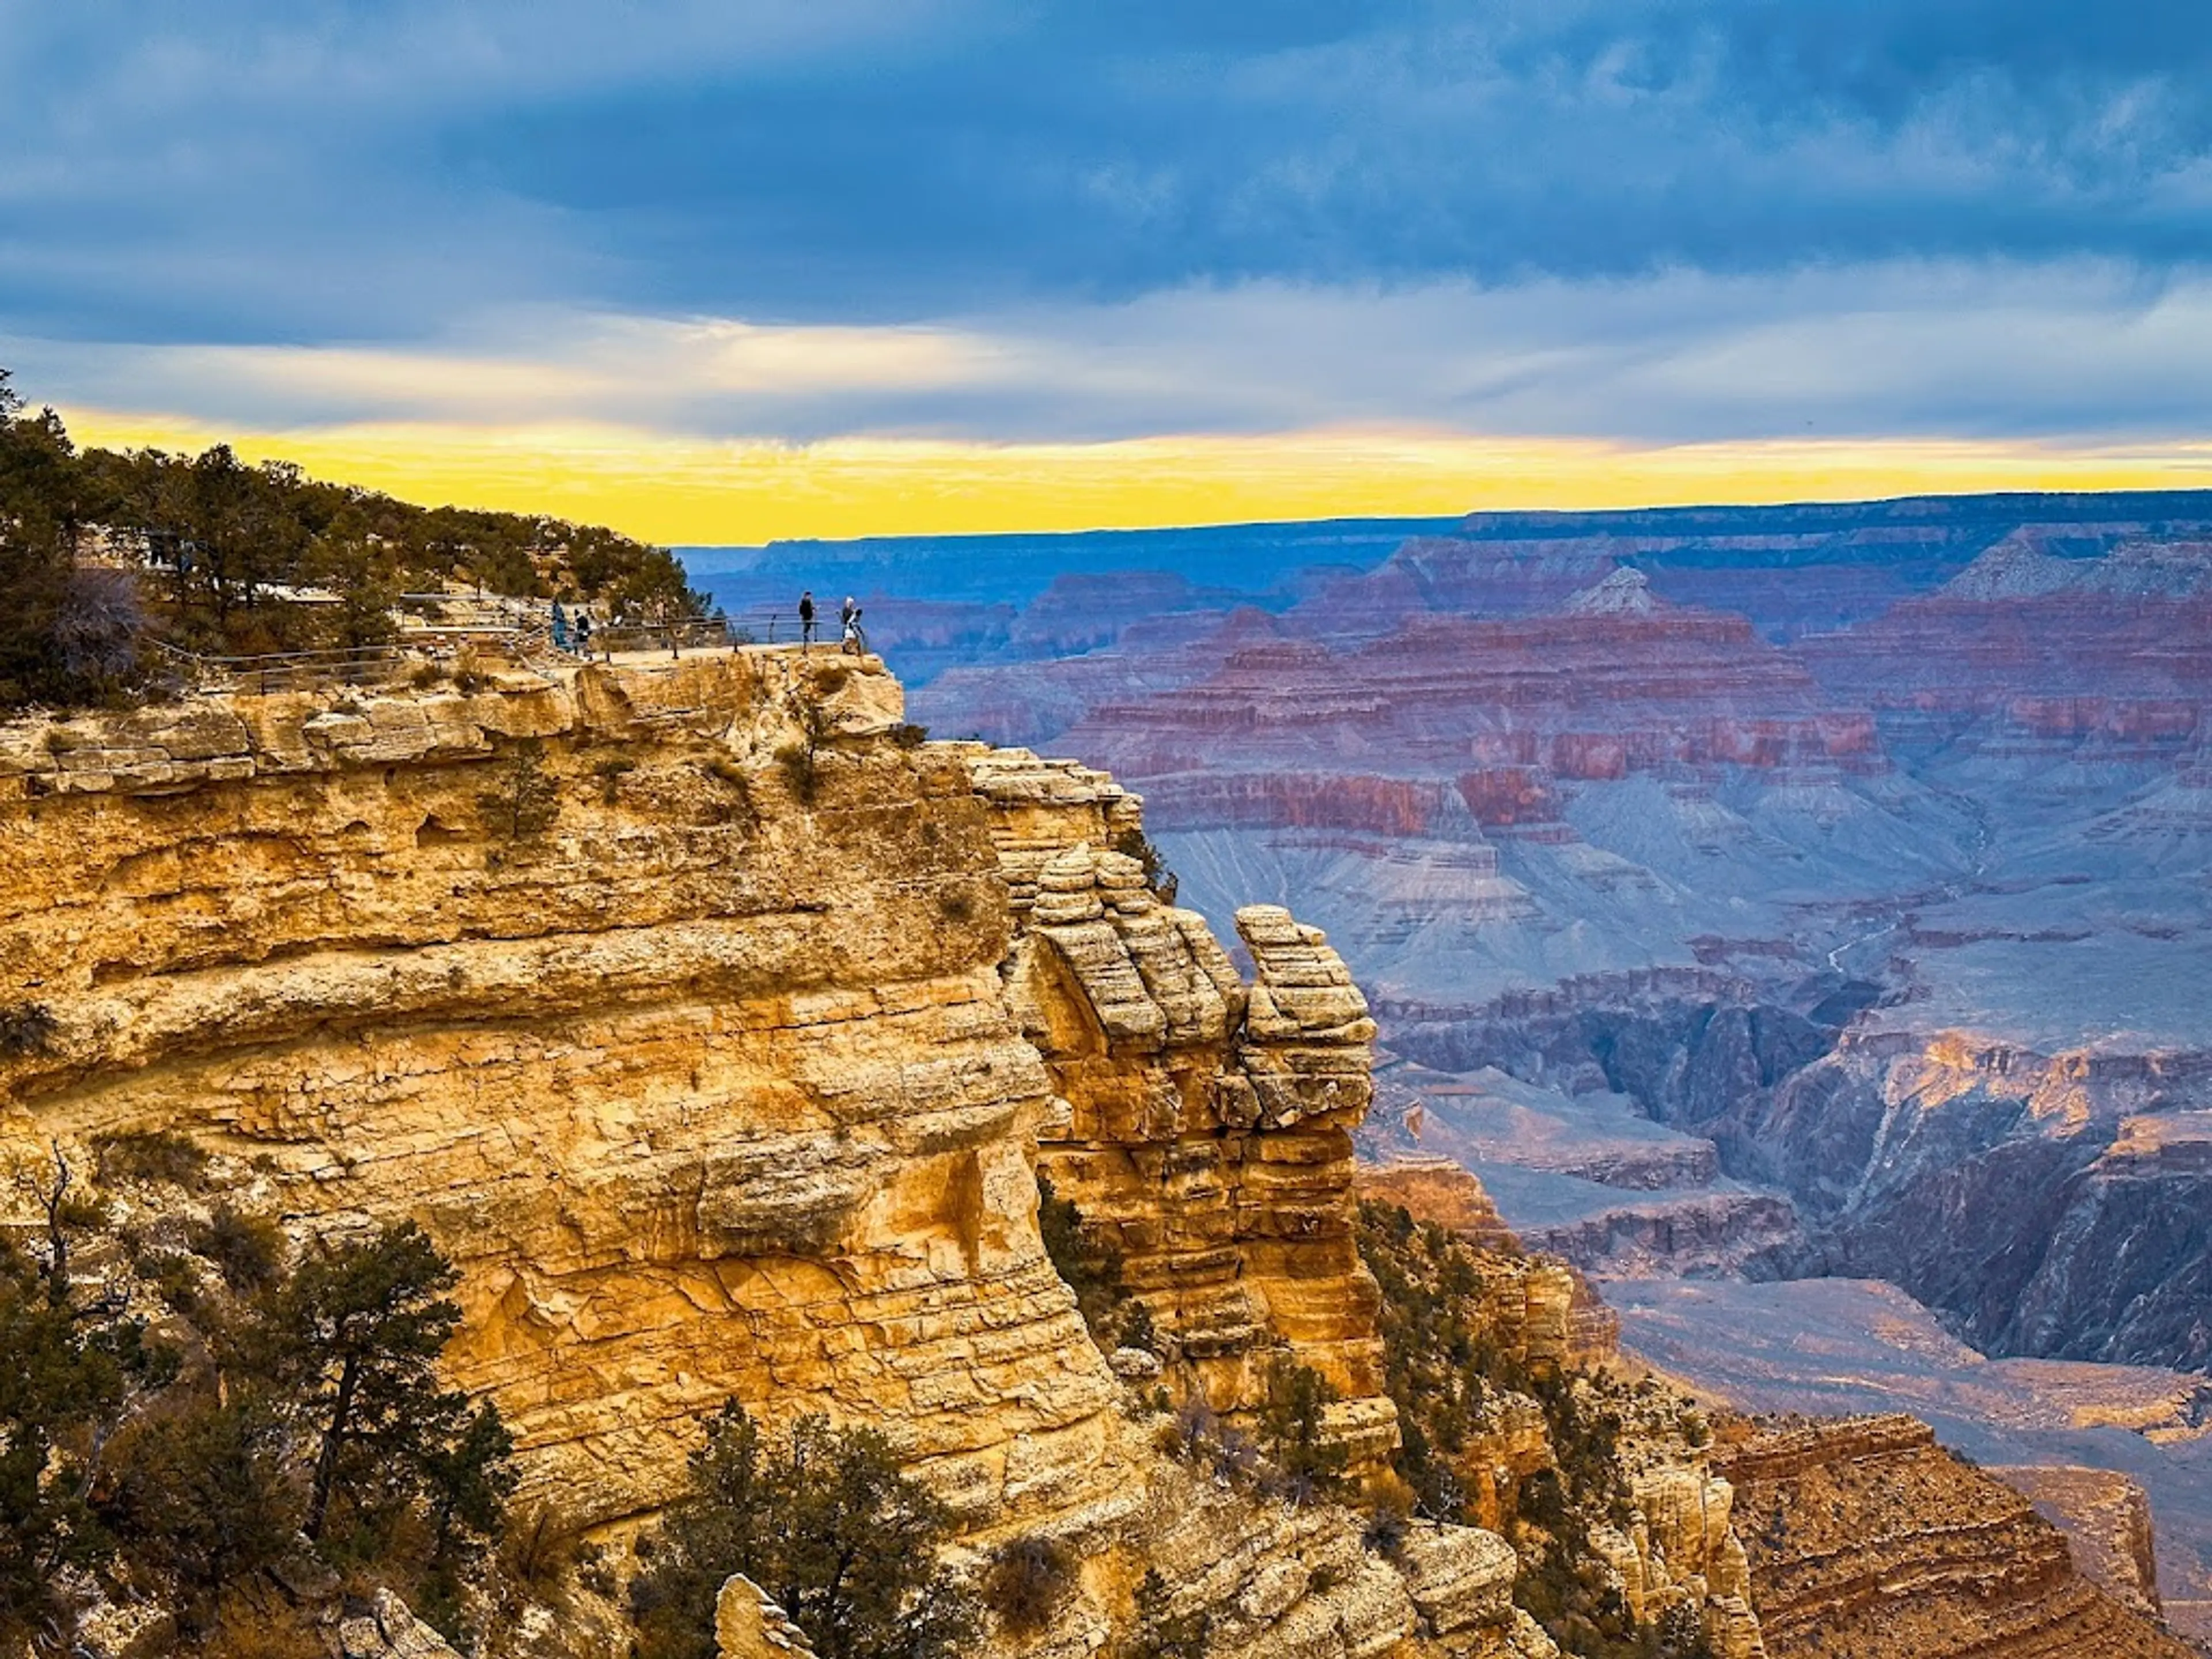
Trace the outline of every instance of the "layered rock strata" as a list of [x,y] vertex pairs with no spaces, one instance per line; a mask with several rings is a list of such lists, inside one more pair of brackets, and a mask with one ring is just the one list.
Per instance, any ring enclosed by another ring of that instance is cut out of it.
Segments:
[[1365,1009],[1332,952],[1280,911],[1252,912],[1242,929],[1259,977],[1248,988],[1197,918],[1160,906],[1107,844],[1138,824],[1135,802],[1097,774],[908,738],[897,686],[872,662],[768,649],[662,665],[495,674],[465,691],[241,696],[0,730],[0,842],[16,876],[0,894],[0,1152],[20,1164],[139,1129],[186,1135],[213,1153],[228,1198],[282,1216],[298,1237],[417,1219],[459,1267],[464,1327],[447,1358],[455,1382],[495,1400],[516,1437],[525,1489],[617,1535],[667,1501],[705,1416],[734,1396],[773,1425],[806,1410],[873,1425],[957,1510],[973,1550],[1032,1530],[1069,1540],[1087,1567],[1067,1613],[1024,1651],[1074,1656],[1126,1632],[1133,1587],[1153,1568],[1211,1612],[1227,1654],[1543,1656],[1551,1647],[1514,1615],[1496,1541],[1468,1529],[1437,1535],[1401,1571],[1368,1554],[1341,1511],[1291,1511],[1222,1489],[1162,1457],[1085,1331],[1036,1230],[1036,1152],[1154,1170],[1151,1185],[1104,1178],[1185,1375],[1233,1411],[1248,1407],[1263,1352],[1318,1366],[1340,1385],[1337,1431],[1371,1466],[1395,1431],[1375,1378],[1374,1291],[1349,1243],[1349,1129],[1367,1101]]
[[733,1395],[779,1419],[802,1405],[882,1421],[906,1455],[973,1512],[1054,1511],[1107,1495],[1101,1422],[1113,1389],[1036,1237],[1025,1128],[1048,1104],[1050,1079],[1007,1018],[997,972],[1010,936],[985,819],[958,759],[883,740],[900,714],[896,683],[818,653],[751,653],[643,670],[518,677],[479,692],[362,702],[298,696],[198,702],[116,720],[11,729],[0,756],[0,837],[19,876],[0,897],[0,998],[46,1010],[52,1040],[4,1063],[9,1139],[20,1147],[159,1126],[256,1164],[270,1206],[323,1229],[414,1216],[462,1268],[465,1331],[449,1356],[458,1381],[495,1398],[517,1435],[531,1490],[562,1492],[598,1522],[653,1510],[664,1499],[700,1416]]
[[[1694,1611],[1715,1654],[1728,1659],[1756,1659],[1765,1652],[1752,1600],[1747,1556],[1732,1527],[1733,1488],[1714,1474],[1699,1441],[1690,1444],[1656,1395],[1646,1393],[1620,1413],[1611,1451],[1626,1477],[1627,1507],[1589,1524],[1590,1547],[1638,1623],[1655,1627],[1679,1608]],[[1617,1355],[1618,1322],[1580,1275],[1564,1263],[1528,1256],[1500,1220],[1477,1177],[1444,1158],[1399,1158],[1359,1169],[1361,1198],[1405,1209],[1415,1220],[1443,1228],[1477,1247],[1468,1262],[1480,1329],[1500,1358],[1556,1382],[1568,1373],[1602,1370]],[[1561,1453],[1540,1401],[1527,1395],[1501,1389],[1486,1398],[1452,1464],[1478,1522],[1486,1528],[1510,1529],[1517,1518],[1524,1482],[1560,1467]]]
[[975,762],[977,788],[993,807],[1002,864],[1024,924],[1006,966],[1010,1002],[1052,1079],[1054,1109],[1038,1127],[1040,1166],[1081,1212],[1094,1238],[1121,1255],[1126,1285],[1146,1304],[1178,1381],[1235,1417],[1264,1401],[1267,1366],[1289,1347],[1337,1392],[1329,1422],[1361,1470],[1378,1469],[1395,1439],[1395,1416],[1382,1389],[1374,1282],[1360,1265],[1352,1229],[1352,1130],[1370,1103],[1372,1020],[1346,968],[1320,934],[1273,906],[1239,911],[1237,929],[1257,975],[1248,988],[1200,915],[1159,902],[1136,860],[1099,847],[1131,821],[1134,801],[1101,775],[1000,755]]
[[1939,1449],[1928,1426],[1907,1418],[1880,1418],[1771,1431],[1733,1449],[1721,1467],[1735,1488],[1739,1532],[1748,1546],[1753,1585],[1768,1650],[1775,1657],[1848,1652],[1855,1659],[2188,1659],[2191,1648],[2102,1593],[2075,1571],[2063,1534],[2035,1514],[2026,1498]]
[[1618,1352],[1619,1321],[1584,1277],[1565,1261],[1522,1256],[1522,1241],[1504,1221],[1476,1176],[1448,1158],[1401,1157],[1358,1167],[1355,1182],[1360,1198],[1405,1207],[1415,1219],[1441,1226],[1482,1250],[1491,1271],[1483,1287],[1487,1328],[1507,1354],[1539,1367],[1599,1364]]
[[1996,1468],[1990,1472],[2030,1500],[2039,1514],[2066,1532],[2076,1565],[2100,1589],[2134,1612],[2156,1617],[2163,1613],[2157,1583],[2154,1537],[2150,1504],[2142,1488],[2127,1477],[2108,1471],[2072,1467],[2030,1467]]

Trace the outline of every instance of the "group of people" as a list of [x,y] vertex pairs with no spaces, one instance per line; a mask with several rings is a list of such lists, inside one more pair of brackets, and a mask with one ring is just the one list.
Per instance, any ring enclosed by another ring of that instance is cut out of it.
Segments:
[[[589,659],[594,625],[590,613],[580,606],[572,613],[557,599],[551,605],[550,635],[555,649]],[[849,594],[843,601],[841,611],[841,648],[848,653],[862,654],[869,648],[861,623],[862,606]],[[802,592],[798,606],[802,647],[811,647],[817,640],[817,616],[811,590]]]
[[572,651],[578,656],[588,659],[591,653],[591,641],[593,625],[589,611],[579,607],[572,620],[557,599],[552,605],[550,625],[551,640],[556,650]]
[[[842,604],[841,649],[849,653],[860,654],[867,649],[866,636],[860,622],[862,609],[854,598],[848,595]],[[811,646],[816,639],[817,617],[815,603],[810,589],[802,592],[798,607],[802,635],[802,646]]]

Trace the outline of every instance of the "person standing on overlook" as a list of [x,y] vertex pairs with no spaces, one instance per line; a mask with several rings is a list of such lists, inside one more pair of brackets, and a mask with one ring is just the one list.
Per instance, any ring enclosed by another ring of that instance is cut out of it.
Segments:
[[815,622],[815,609],[811,590],[802,591],[799,605],[799,616],[801,626],[803,647],[811,645],[814,635]]
[[841,628],[849,629],[859,612],[860,608],[854,596],[848,594],[843,602],[841,617]]

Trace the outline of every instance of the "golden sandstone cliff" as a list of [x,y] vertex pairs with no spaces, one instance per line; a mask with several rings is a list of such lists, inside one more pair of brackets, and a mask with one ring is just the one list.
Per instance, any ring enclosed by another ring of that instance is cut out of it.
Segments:
[[1366,1102],[1366,1011],[1332,951],[1278,911],[1242,919],[1258,977],[1247,988],[1197,916],[1161,907],[1103,847],[1136,806],[1102,776],[964,745],[915,743],[896,684],[872,660],[755,650],[664,665],[496,674],[468,688],[366,697],[340,691],[219,698],[0,731],[0,1006],[42,1008],[52,1036],[0,1062],[0,1152],[24,1162],[140,1127],[185,1133],[222,1157],[252,1200],[306,1231],[414,1217],[460,1267],[465,1328],[447,1358],[456,1381],[495,1398],[518,1438],[527,1497],[550,1495],[616,1534],[665,1501],[705,1415],[734,1395],[772,1423],[811,1410],[875,1424],[959,1510],[977,1547],[1017,1529],[1064,1537],[1085,1561],[1080,1595],[1033,1652],[1094,1652],[1121,1622],[1146,1567],[1212,1616],[1218,1654],[1547,1653],[1551,1647],[1510,1606],[1511,1551],[1472,1528],[1420,1529],[1396,1565],[1365,1551],[1343,1511],[1261,1504],[1156,1453],[1041,1245],[1032,1162],[1042,1154],[1109,1213],[1183,1377],[1233,1414],[1251,1406],[1255,1355],[1288,1342],[1340,1388],[1333,1426],[1370,1467],[1395,1432],[1376,1383],[1373,1291],[1350,1240],[1350,1127]]
[[[969,1549],[1035,1532],[1072,1545],[1082,1582],[1048,1632],[993,1651],[1092,1655],[1128,1628],[1136,1584],[1156,1569],[1179,1610],[1206,1611],[1215,1656],[1541,1657],[1557,1649],[1512,1601],[1516,1552],[1490,1530],[1416,1525],[1394,1556],[1367,1548],[1346,1510],[1266,1500],[1164,1455],[1132,1390],[1092,1344],[1036,1224],[1041,1169],[1113,1244],[1158,1334],[1166,1385],[1249,1419],[1279,1356],[1316,1369],[1334,1389],[1327,1425],[1360,1474],[1383,1470],[1397,1438],[1370,1278],[1355,1243],[1352,1133],[1370,1099],[1368,1008],[1321,935],[1266,906],[1236,919],[1248,975],[1198,915],[1163,903],[1115,845],[1140,826],[1139,803],[1103,774],[1015,751],[917,740],[896,683],[872,659],[754,650],[655,665],[506,672],[415,693],[244,696],[0,728],[0,1012],[38,1008],[46,1037],[0,1056],[0,1160],[82,1158],[95,1137],[158,1127],[216,1152],[236,1194],[305,1234],[416,1218],[461,1269],[465,1331],[447,1358],[456,1382],[494,1397],[518,1438],[526,1499],[551,1497],[617,1541],[668,1498],[705,1417],[733,1396],[772,1424],[811,1411],[877,1425],[962,1515]],[[1856,1550],[1892,1538],[1865,1518],[1832,1549],[1797,1530],[1785,1554],[1740,1542],[1747,1498],[1799,1479],[1753,1446],[1723,1469],[1655,1444],[1632,1472],[1634,1518],[1590,1540],[1638,1610],[1701,1604],[1717,1652],[1742,1659],[1763,1650],[1753,1602],[1778,1609],[1765,1652],[1903,1652],[1818,1643],[1869,1618]],[[1602,1358],[1612,1332],[1564,1269],[1501,1261],[1485,1291],[1498,1339],[1529,1365]],[[1988,1571],[2066,1631],[2121,1630],[2120,1654],[2168,1652],[2118,1608],[2083,1599],[2047,1528],[2007,1511],[1992,1538],[2027,1540],[2027,1565]],[[1489,1518],[1511,1522],[1515,1483],[1550,1457],[1540,1422],[1499,1422]],[[1960,1610],[1949,1590],[1893,1592],[1878,1562],[1866,1571],[1929,1630]],[[778,1628],[736,1589],[724,1604],[734,1652]],[[1936,1480],[1869,1488],[1927,1522]],[[1934,1639],[1929,1655],[2093,1650]],[[1980,1583],[1939,1562],[1908,1583]]]

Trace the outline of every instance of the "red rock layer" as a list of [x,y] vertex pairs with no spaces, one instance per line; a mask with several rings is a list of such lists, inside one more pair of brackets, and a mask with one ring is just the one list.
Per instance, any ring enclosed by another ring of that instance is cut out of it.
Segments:
[[[1506,621],[1419,617],[1384,640],[1338,651],[1312,641],[1278,641],[1237,650],[1210,677],[1170,693],[1097,708],[1064,738],[1068,747],[1153,784],[1155,823],[1171,828],[1253,823],[1253,799],[1265,799],[1275,822],[1297,822],[1286,802],[1332,798],[1316,775],[1449,779],[1477,822],[1514,825],[1544,821],[1554,780],[1612,779],[1645,770],[1736,767],[1877,769],[1882,765],[1872,717],[1834,706],[1796,661],[1759,639],[1740,617],[1665,609],[1643,614],[1536,616]],[[1222,782],[1222,772],[1267,775],[1266,787]],[[1367,827],[1385,828],[1395,813],[1370,805]]]
[[1812,636],[1799,642],[1797,652],[1824,687],[1847,701],[1909,716],[1994,719],[2031,738],[2168,752],[2199,737],[2212,706],[2212,600],[2069,592],[2039,597],[1975,599],[1936,597],[1910,602],[1847,633]]

